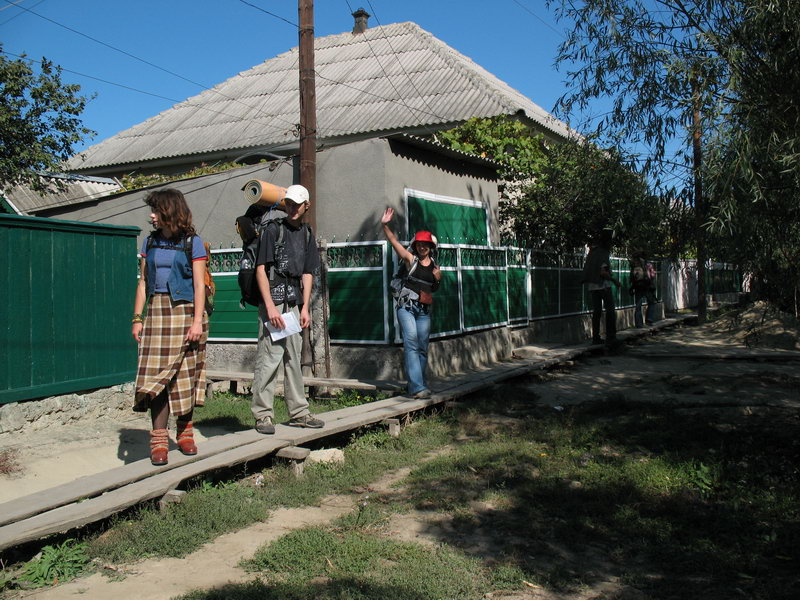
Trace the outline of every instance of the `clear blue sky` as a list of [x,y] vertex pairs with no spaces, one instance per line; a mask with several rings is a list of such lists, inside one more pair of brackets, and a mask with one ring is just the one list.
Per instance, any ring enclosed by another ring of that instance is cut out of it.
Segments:
[[[38,59],[44,57],[70,70],[182,102],[204,89],[186,80],[209,87],[298,45],[298,32],[293,24],[298,22],[297,0],[246,0],[251,4],[282,17],[284,21],[238,0],[37,0],[0,0],[0,37],[5,51]],[[354,23],[350,13],[361,6],[371,14],[370,26],[407,21],[414,22],[511,85],[548,111],[564,91],[561,75],[552,67],[558,45],[563,39],[563,26],[558,25],[542,0],[317,0],[315,4],[315,33],[318,37],[350,31]],[[66,71],[64,81],[80,84],[85,94],[97,94],[84,111],[84,124],[98,133],[87,145],[101,141],[172,106],[175,102],[111,85]],[[167,73],[142,61],[148,62],[182,77]],[[115,51],[110,45],[140,59]],[[97,39],[106,46],[80,34]]]

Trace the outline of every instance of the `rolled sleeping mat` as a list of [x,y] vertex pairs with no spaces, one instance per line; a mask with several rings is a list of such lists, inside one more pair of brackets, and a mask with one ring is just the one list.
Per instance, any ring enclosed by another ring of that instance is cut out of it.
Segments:
[[270,207],[274,206],[277,208],[283,206],[283,202],[286,191],[286,188],[261,180],[254,179],[247,182],[242,189],[246,200],[251,204],[257,204]]

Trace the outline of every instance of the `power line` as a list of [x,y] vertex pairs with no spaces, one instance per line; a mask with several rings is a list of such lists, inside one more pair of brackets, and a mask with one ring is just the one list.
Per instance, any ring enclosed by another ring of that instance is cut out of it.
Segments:
[[378,18],[375,10],[370,0],[368,0],[368,3],[378,24],[379,28],[403,72],[420,98],[432,113],[436,115],[439,119],[444,120],[444,118],[435,113],[435,112],[426,99],[417,87],[409,74],[405,69],[399,56],[393,47],[389,38],[386,34]]
[[[364,37],[370,50],[384,75],[391,86],[394,90],[403,105],[411,114],[415,120],[419,119],[418,115],[406,104],[402,97],[402,95],[391,80],[389,76],[386,72],[380,60],[371,45],[368,38]],[[350,4],[349,0],[345,0],[346,3],[351,13],[354,12]]]
[[[22,14],[22,12],[18,12],[6,20],[0,23],[0,27],[5,25]],[[16,1],[0,8],[0,11],[5,10],[20,3],[25,0],[16,0]],[[32,7],[32,8],[37,6],[45,0],[38,0]]]
[[566,39],[563,32],[557,30],[549,23],[539,16],[526,6],[518,0],[511,0],[516,4],[554,32],[564,39]]
[[[136,60],[201,88],[206,91],[210,91],[218,94],[228,99],[241,104],[249,108],[253,107],[235,98],[230,97],[217,90],[213,89],[153,63],[137,56],[70,27],[24,7],[18,6],[23,10],[76,34],[86,38],[110,49],[125,55]],[[296,124],[290,122],[273,115],[269,115],[273,118],[281,120],[293,126]],[[8,4],[13,6],[11,0],[3,0]]]
[[266,10],[245,0],[240,0],[242,3],[276,18],[283,21],[296,28],[299,29],[299,26],[295,23],[288,20],[280,16]]
[[[179,100],[143,90],[138,89],[127,85],[110,81],[97,77],[58,66],[60,70],[66,72],[132,91],[157,98],[166,100],[180,104],[184,103],[188,106],[207,111],[234,119],[248,122],[259,125],[267,125],[267,123],[247,118],[243,118],[238,115],[233,115],[209,108],[205,106],[191,103],[189,100]],[[0,52],[33,63],[42,64],[42,61],[36,60],[23,55],[12,53],[2,49]],[[273,131],[283,131],[273,126]],[[277,118],[270,114],[269,118]],[[261,118],[268,118],[266,116]]]

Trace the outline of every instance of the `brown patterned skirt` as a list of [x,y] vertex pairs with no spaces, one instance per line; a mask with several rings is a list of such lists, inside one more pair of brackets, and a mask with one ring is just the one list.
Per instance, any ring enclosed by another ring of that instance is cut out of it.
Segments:
[[202,338],[192,345],[184,340],[194,318],[194,307],[192,302],[174,302],[168,293],[156,293],[151,296],[140,343],[135,397],[133,410],[139,412],[148,411],[151,400],[167,389],[170,411],[175,416],[187,414],[196,406],[204,405],[206,386],[206,345],[208,334],[208,317],[204,313]]

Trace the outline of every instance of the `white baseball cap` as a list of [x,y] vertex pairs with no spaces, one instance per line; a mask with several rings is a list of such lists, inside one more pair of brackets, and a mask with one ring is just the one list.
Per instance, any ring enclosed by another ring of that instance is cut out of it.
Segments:
[[290,200],[296,204],[308,203],[310,201],[308,190],[304,186],[295,184],[288,187],[284,196],[286,200]]

